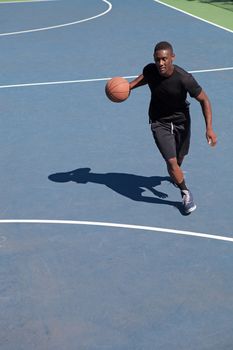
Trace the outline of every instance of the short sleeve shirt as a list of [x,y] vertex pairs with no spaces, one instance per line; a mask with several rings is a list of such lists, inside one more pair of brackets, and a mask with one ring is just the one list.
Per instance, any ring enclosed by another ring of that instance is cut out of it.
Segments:
[[197,97],[202,90],[201,86],[197,82],[192,75],[176,65],[174,65],[174,70],[171,76],[167,77],[164,77],[160,75],[155,64],[151,63],[144,67],[143,72],[144,77],[151,91],[151,98],[149,110],[149,115],[150,121],[161,120],[167,121],[184,120],[187,118],[189,107],[189,103],[187,100],[187,92],[192,97]]

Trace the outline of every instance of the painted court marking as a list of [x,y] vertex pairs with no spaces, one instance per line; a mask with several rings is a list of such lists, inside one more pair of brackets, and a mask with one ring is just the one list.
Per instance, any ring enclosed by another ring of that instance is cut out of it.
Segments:
[[81,23],[89,21],[105,15],[112,9],[112,5],[109,1],[105,0],[100,0],[102,1],[108,5],[108,6],[107,10],[97,15],[91,17],[76,21],[68,23],[61,24],[53,26],[46,27],[34,29],[24,30],[25,31],[20,31],[5,33],[0,33],[0,37],[5,36],[7,36],[21,34],[36,32],[43,31],[60,28],[70,26]]
[[1,219],[0,224],[45,224],[68,225],[79,225],[96,226],[105,227],[118,228],[129,229],[158,232],[174,234],[179,235],[189,236],[202,238],[222,241],[229,242],[233,243],[233,237],[216,235],[203,233],[188,231],[179,230],[164,228],[136,225],[125,224],[115,223],[100,222],[84,221],[62,220],[46,220],[24,219]]
[[[18,84],[4,85],[0,85],[0,89],[12,88],[27,87],[37,86],[52,85],[69,84],[80,83],[95,82],[102,81],[106,81],[111,79],[111,77],[105,77],[103,78],[98,78],[86,79],[78,80],[58,81],[45,82],[35,83],[26,83]],[[203,73],[216,72],[233,70],[233,67],[227,67],[225,68],[220,68],[201,70],[190,71],[188,72],[194,74],[197,73]],[[124,78],[128,79],[132,79],[138,77],[135,75],[133,76],[124,76]]]
[[197,19],[211,25],[219,28],[229,32],[232,33],[233,33],[233,31],[227,28],[210,21],[209,21],[197,16],[185,11],[173,6],[163,2],[164,1],[156,0],[152,0],[155,2],[170,8],[177,11],[185,14],[189,16]]
[[[227,236],[222,236],[204,233],[171,229],[158,227],[135,225],[115,223],[85,221],[63,220],[47,220],[25,219],[0,219],[0,224],[38,224],[73,225],[80,225],[93,226],[117,228],[136,230],[148,231],[188,236],[221,241],[229,242],[233,243],[233,237]],[[69,26],[92,20],[105,15],[112,9],[112,4],[106,0],[100,0],[108,5],[108,9],[105,11],[95,16],[74,22],[62,24],[54,26],[28,30],[9,33],[1,33],[0,36],[6,36],[47,30]],[[19,87],[25,87],[47,85],[53,85],[66,84],[90,82],[105,81],[111,79],[109,76],[108,78],[90,79],[81,80],[59,81],[50,82],[32,83],[5,85],[0,86],[0,89]],[[157,0],[152,0],[163,5],[184,13],[190,16],[222,29],[223,29],[232,33],[233,31],[198,17]],[[203,73],[233,70],[233,67],[228,67],[224,68],[219,68],[203,70],[190,71],[190,73]],[[0,238],[0,248],[2,244],[6,239],[5,235]],[[134,78],[137,76],[127,76],[125,78]],[[47,1],[45,0],[37,0],[40,1]]]

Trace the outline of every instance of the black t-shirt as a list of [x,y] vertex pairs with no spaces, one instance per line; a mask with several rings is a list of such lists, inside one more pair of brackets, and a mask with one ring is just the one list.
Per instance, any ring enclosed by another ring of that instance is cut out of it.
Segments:
[[144,77],[151,91],[151,98],[149,110],[150,123],[157,120],[180,122],[186,120],[189,116],[189,102],[186,100],[188,92],[191,97],[197,97],[202,90],[201,86],[197,82],[190,73],[187,72],[183,69],[176,65],[174,65],[174,70],[171,76],[167,77],[164,77],[160,75],[155,64],[151,63],[144,67],[143,72]]

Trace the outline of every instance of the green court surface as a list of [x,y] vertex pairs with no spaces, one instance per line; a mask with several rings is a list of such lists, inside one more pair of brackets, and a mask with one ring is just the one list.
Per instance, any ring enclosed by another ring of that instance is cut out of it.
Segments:
[[197,16],[211,22],[228,29],[233,30],[233,1],[226,1],[204,0],[164,0],[160,2],[166,4],[167,4],[176,8],[187,12],[195,16]]
[[[210,4],[214,6],[215,6],[231,11],[233,11],[233,1],[226,1],[222,0],[218,1],[212,0],[202,0],[201,2]],[[194,0],[190,0],[188,1],[192,1]]]

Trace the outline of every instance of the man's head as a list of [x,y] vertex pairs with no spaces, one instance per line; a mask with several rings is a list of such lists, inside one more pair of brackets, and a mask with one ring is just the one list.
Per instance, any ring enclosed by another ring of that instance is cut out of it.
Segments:
[[175,58],[175,54],[174,54],[172,45],[168,42],[164,41],[157,43],[154,50],[154,60],[157,67],[160,75],[166,77],[171,75],[173,71],[173,61]]

